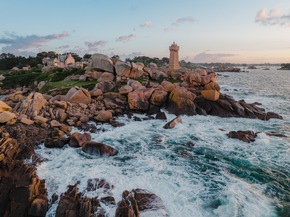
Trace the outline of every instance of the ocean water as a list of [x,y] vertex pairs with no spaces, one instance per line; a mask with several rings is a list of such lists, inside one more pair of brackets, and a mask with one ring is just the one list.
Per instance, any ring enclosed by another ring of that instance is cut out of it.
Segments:
[[[99,126],[99,132],[92,135],[92,140],[105,143],[116,148],[119,152],[118,156],[103,158],[91,157],[85,154],[81,150],[67,147],[60,149],[47,149],[42,145],[35,151],[46,160],[37,167],[37,173],[41,179],[45,179],[49,198],[55,193],[59,195],[67,190],[67,186],[80,182],[79,190],[88,196],[95,197],[102,197],[105,193],[101,191],[90,192],[86,191],[87,180],[91,178],[106,179],[109,183],[114,185],[114,189],[106,193],[114,196],[117,202],[121,199],[121,195],[124,190],[131,190],[137,188],[146,189],[158,195],[163,201],[166,208],[166,214],[162,213],[152,215],[143,212],[140,216],[204,217],[218,216],[233,217],[264,217],[289,216],[290,206],[290,81],[290,71],[278,71],[273,68],[269,71],[257,70],[252,70],[248,73],[222,73],[218,80],[222,88],[222,92],[233,96],[237,99],[244,99],[248,102],[260,102],[265,109],[279,113],[283,116],[283,120],[272,120],[266,121],[237,118],[222,118],[211,116],[182,116],[183,123],[178,125],[173,129],[163,129],[164,121],[152,120],[137,122],[125,117],[117,119],[126,125],[122,127],[114,128],[106,124]],[[233,130],[252,130],[260,132],[255,142],[249,144],[236,140],[227,138],[226,133]],[[268,130],[286,134],[288,138],[270,137],[265,134]],[[109,217],[114,216],[116,207],[103,205]],[[57,203],[49,209],[47,216],[54,216]],[[173,119],[175,115],[167,114],[168,120]]]

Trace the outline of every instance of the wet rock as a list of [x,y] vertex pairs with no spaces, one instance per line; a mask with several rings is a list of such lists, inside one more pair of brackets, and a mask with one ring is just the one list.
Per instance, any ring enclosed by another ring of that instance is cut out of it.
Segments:
[[119,152],[112,147],[102,143],[94,142],[86,142],[82,147],[82,151],[84,151],[86,153],[91,155],[103,157],[114,156]]
[[46,196],[39,196],[35,199],[34,199],[29,210],[29,213],[28,213],[30,216],[45,217],[48,207],[48,201]]
[[133,189],[131,192],[127,191],[123,191],[123,199],[118,203],[115,215],[117,217],[128,216],[132,217],[147,216],[166,216],[168,215],[166,211],[165,207],[161,198],[154,194],[146,190],[140,189]]
[[65,145],[66,144],[68,143],[68,138],[63,137],[61,138],[46,138],[44,141],[44,146],[47,148],[63,148]]
[[[21,144],[16,140],[10,137],[15,134],[17,137],[19,132],[15,132],[17,125],[13,126],[7,126],[11,132],[11,135],[2,127],[0,129],[0,197],[0,216],[27,216],[28,212],[37,213],[41,216],[45,216],[47,209],[47,200],[46,195],[45,182],[38,178],[35,172],[35,167],[22,161],[22,159],[31,158],[34,154],[33,148],[31,147],[32,143],[26,144],[25,134],[21,134]],[[30,128],[32,126],[26,126]]]
[[87,142],[91,141],[91,137],[90,134],[86,133],[82,134],[78,132],[74,132],[70,137],[69,143],[70,147],[76,147],[74,148],[81,147]]
[[225,134],[229,137],[227,138],[235,138],[247,143],[254,142],[256,137],[257,137],[257,133],[256,133],[252,131],[231,131],[227,134]]
[[96,199],[84,197],[82,194],[78,193],[78,190],[77,185],[73,185],[75,186],[68,186],[68,191],[61,195],[59,203],[57,207],[55,216],[58,217],[88,217],[93,216],[94,212],[96,209],[98,204]]
[[163,112],[158,112],[156,115],[156,119],[161,120],[167,120],[166,114]]
[[182,123],[182,121],[181,116],[180,118],[179,116],[175,118],[166,124],[165,124],[163,128],[166,129],[171,129],[175,127],[177,123]]

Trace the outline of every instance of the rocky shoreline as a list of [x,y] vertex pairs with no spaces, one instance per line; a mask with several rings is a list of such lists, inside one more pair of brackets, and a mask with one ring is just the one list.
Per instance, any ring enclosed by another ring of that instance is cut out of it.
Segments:
[[[140,216],[140,212],[152,209],[166,214],[166,210],[160,198],[152,193],[145,190],[137,189],[130,191],[124,191],[122,201],[116,204],[115,199],[108,194],[106,198],[88,198],[78,193],[77,184],[68,188],[68,192],[48,199],[44,180],[39,180],[36,174],[36,166],[42,159],[35,155],[34,148],[37,144],[44,142],[45,148],[61,148],[68,143],[71,148],[81,148],[85,153],[102,157],[118,155],[118,151],[108,145],[92,141],[89,134],[71,133],[72,127],[80,127],[87,130],[94,130],[88,122],[93,121],[97,124],[108,123],[115,127],[124,125],[117,121],[115,117],[127,115],[134,118],[134,113],[146,113],[149,119],[158,119],[167,120],[166,115],[161,109],[165,109],[170,113],[177,115],[212,115],[222,117],[256,118],[262,120],[273,118],[283,119],[280,115],[272,112],[267,112],[257,103],[247,103],[243,100],[237,101],[230,96],[222,93],[217,81],[217,75],[202,69],[198,69],[182,71],[170,71],[166,69],[159,69],[154,63],[146,67],[140,63],[128,63],[98,54],[94,54],[91,59],[85,74],[78,79],[87,80],[97,80],[95,87],[91,92],[81,87],[73,87],[64,95],[52,94],[48,95],[26,89],[14,92],[0,100],[0,189],[1,193],[0,204],[0,216],[45,216],[48,208],[60,197],[56,216],[106,216],[100,204],[100,199],[117,207],[116,216]],[[88,180],[88,189],[102,188],[104,192],[108,192],[114,186],[101,179]],[[164,128],[173,128],[176,123],[182,122],[179,117],[164,126]],[[137,117],[135,121],[141,121]]]

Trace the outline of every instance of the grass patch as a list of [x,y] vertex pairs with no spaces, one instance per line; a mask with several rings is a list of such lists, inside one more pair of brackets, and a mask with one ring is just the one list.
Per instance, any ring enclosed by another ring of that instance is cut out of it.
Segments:
[[49,93],[57,90],[61,92],[63,89],[63,93],[72,87],[76,86],[85,88],[89,90],[92,90],[95,86],[97,82],[96,80],[92,81],[63,81],[53,82],[49,82],[39,91],[42,93]]

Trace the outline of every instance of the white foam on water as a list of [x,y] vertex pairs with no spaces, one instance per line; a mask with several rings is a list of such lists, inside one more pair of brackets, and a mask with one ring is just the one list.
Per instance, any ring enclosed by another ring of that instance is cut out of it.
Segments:
[[[253,216],[252,212],[257,216],[276,216],[272,200],[263,194],[265,186],[251,183],[238,178],[229,171],[232,166],[222,155],[227,155],[235,160],[239,160],[244,164],[255,165],[259,167],[273,165],[282,167],[290,163],[285,149],[289,148],[283,139],[271,137],[261,133],[255,142],[250,144],[244,143],[238,140],[228,139],[225,134],[232,130],[249,130],[259,131],[267,123],[271,126],[270,122],[265,122],[258,120],[242,119],[236,118],[226,119],[215,117],[194,116],[192,117],[182,116],[183,123],[170,130],[163,129],[164,121],[154,120],[137,122],[120,117],[119,121],[127,123],[124,127],[114,128],[105,124],[106,132],[92,134],[92,140],[105,143],[114,147],[120,152],[114,157],[103,158],[89,157],[80,150],[67,147],[63,149],[47,149],[43,146],[35,151],[48,160],[38,166],[37,171],[40,178],[46,180],[46,184],[50,198],[53,193],[61,194],[67,190],[67,186],[80,181],[79,190],[89,196],[100,197],[104,196],[102,192],[85,192],[87,180],[91,178],[103,178],[116,187],[110,192],[119,202],[123,191],[138,188],[149,190],[159,196],[163,201],[169,216],[210,216],[214,215],[221,216]],[[116,207],[112,206],[105,206],[108,216],[114,216]],[[48,216],[55,216],[56,204],[49,211]],[[211,200],[222,202],[216,207],[209,204]],[[194,148],[184,145],[188,142],[195,143]],[[167,114],[169,120],[175,116]],[[273,151],[279,157],[275,158]]]
[[[89,157],[80,150],[67,147],[60,149],[47,149],[43,145],[35,152],[48,160],[37,166],[37,173],[41,179],[45,179],[49,199],[54,192],[59,195],[67,190],[67,185],[75,185],[79,180],[79,191],[90,197],[101,197],[109,194],[115,197],[116,202],[120,201],[123,191],[138,188],[149,190],[158,196],[163,200],[168,215],[174,217],[205,217],[217,216],[270,217],[278,215],[274,204],[279,203],[279,199],[275,195],[272,183],[263,182],[259,172],[266,176],[268,171],[270,176],[275,171],[285,182],[289,182],[290,166],[290,138],[269,137],[263,131],[277,131],[289,135],[290,116],[289,111],[290,107],[288,91],[290,82],[289,77],[283,72],[269,71],[252,71],[248,73],[224,73],[231,77],[219,79],[222,89],[228,89],[225,93],[233,95],[235,99],[244,99],[248,102],[261,102],[264,108],[281,114],[285,120],[274,120],[266,121],[237,118],[223,118],[208,116],[182,116],[183,123],[172,129],[162,129],[165,122],[158,120],[136,122],[127,118],[118,118],[127,125],[119,128],[114,128],[108,125],[102,126],[108,131],[92,134],[92,141],[102,142],[114,147],[119,151],[117,156],[105,158]],[[227,138],[226,133],[235,130],[252,130],[256,132],[261,132],[253,143],[244,143],[238,140]],[[115,185],[114,189],[105,194],[100,190],[92,192],[86,192],[87,180],[91,178],[106,179],[110,184]],[[109,217],[114,216],[116,207],[103,205]],[[161,209],[159,214],[149,211],[140,216],[165,216]],[[50,208],[47,216],[55,216],[57,203]],[[166,114],[169,120],[174,119],[174,115]],[[281,74],[284,79],[277,79]]]

